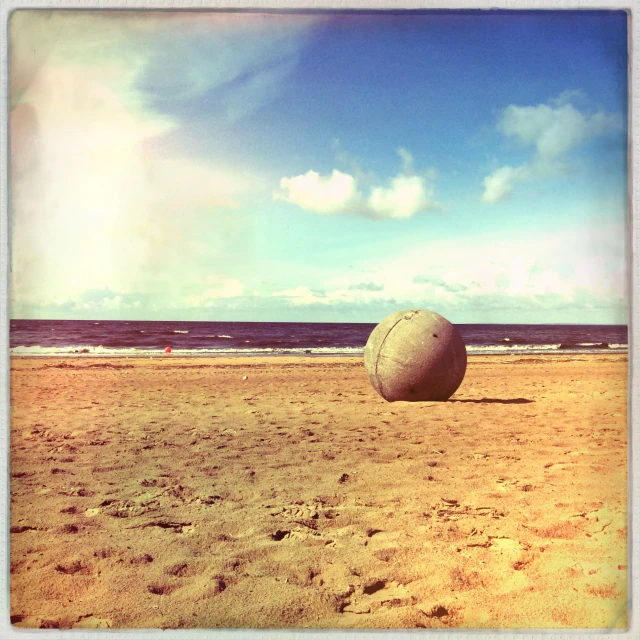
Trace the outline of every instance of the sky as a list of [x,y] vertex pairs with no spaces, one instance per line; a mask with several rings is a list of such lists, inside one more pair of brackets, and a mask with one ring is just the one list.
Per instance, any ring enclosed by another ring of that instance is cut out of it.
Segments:
[[43,11],[15,11],[10,20],[11,318],[65,319],[377,322],[398,309],[428,308],[456,323],[626,323],[628,318],[627,17],[623,11],[294,13]]

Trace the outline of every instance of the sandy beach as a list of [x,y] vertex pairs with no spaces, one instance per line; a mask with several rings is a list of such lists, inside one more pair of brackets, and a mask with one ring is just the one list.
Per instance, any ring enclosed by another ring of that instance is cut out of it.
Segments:
[[449,402],[387,403],[370,387],[361,358],[245,358],[11,359],[11,616],[17,627],[70,628],[308,627],[321,628],[625,628],[627,621],[627,359],[626,355],[471,356],[464,383]]

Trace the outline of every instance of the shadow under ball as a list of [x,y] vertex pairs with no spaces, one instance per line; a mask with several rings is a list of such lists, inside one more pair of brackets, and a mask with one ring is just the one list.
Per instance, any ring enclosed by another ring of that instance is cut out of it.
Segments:
[[467,357],[465,344],[457,329],[445,318],[434,312],[423,310],[405,310],[391,314],[375,327],[368,340],[364,352],[365,368],[370,381],[377,393],[390,402],[399,401],[444,401],[453,395],[462,382],[466,371]]

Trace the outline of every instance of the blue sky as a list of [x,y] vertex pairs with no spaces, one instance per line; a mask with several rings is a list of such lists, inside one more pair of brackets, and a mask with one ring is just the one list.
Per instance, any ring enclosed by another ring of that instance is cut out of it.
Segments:
[[626,193],[627,48],[626,15],[622,12],[464,12],[293,14],[37,12],[19,11],[11,19],[12,317],[376,322],[398,308],[431,308],[455,322],[627,322]]

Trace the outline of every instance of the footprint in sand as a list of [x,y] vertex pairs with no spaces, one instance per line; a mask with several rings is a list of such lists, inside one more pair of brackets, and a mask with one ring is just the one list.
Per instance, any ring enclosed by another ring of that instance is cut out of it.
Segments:
[[72,626],[72,628],[91,629],[98,629],[111,628],[112,624],[112,621],[108,619],[95,617],[91,613],[78,619]]
[[147,512],[147,508],[130,501],[117,501],[109,499],[104,501],[97,507],[86,509],[83,514],[87,517],[94,517],[103,514],[113,517],[120,518],[126,518],[140,516]]
[[40,617],[32,615],[16,614],[10,615],[10,621],[12,625],[21,628],[59,629],[60,625],[58,621],[49,619],[44,619]]
[[145,554],[137,555],[133,557],[129,560],[129,563],[135,565],[142,565],[150,563],[154,561],[153,557],[146,553]]
[[176,534],[191,533],[195,530],[195,526],[190,522],[172,522],[164,520],[160,520],[130,527],[134,529],[152,527],[158,527],[162,529],[171,530]]
[[348,613],[363,614],[374,613],[384,608],[393,608],[413,606],[417,603],[417,598],[409,592],[406,586],[395,581],[390,581],[383,579],[370,579],[354,589],[353,593],[345,599],[341,608],[341,613]]
[[157,595],[169,595],[174,591],[179,588],[179,585],[165,581],[158,581],[147,586],[147,591],[152,594]]
[[427,617],[432,618],[444,618],[450,616],[451,612],[444,606],[440,604],[436,604],[428,608],[421,606],[419,608]]
[[271,539],[277,542],[281,541],[286,538],[290,536],[291,532],[287,530],[281,530],[279,529],[270,535]]
[[30,526],[26,525],[16,525],[10,527],[10,533],[15,534],[23,533],[29,531],[37,531],[37,528],[35,527]]
[[74,560],[63,564],[58,564],[55,568],[56,571],[67,575],[74,575],[80,573],[85,574],[89,573],[89,568],[82,561],[78,560]]
[[59,629],[60,625],[58,621],[47,619],[43,619],[45,620],[41,620],[39,627],[41,629]]
[[57,529],[59,533],[68,534],[74,534],[78,533],[79,529],[77,525],[73,524],[66,524],[61,527]]
[[514,540],[507,537],[487,536],[491,542],[490,549],[501,552],[517,552],[521,550],[520,543]]
[[180,561],[168,566],[164,569],[164,573],[169,576],[178,577],[193,577],[202,574],[206,568],[206,563],[203,561],[190,562],[184,561]]

